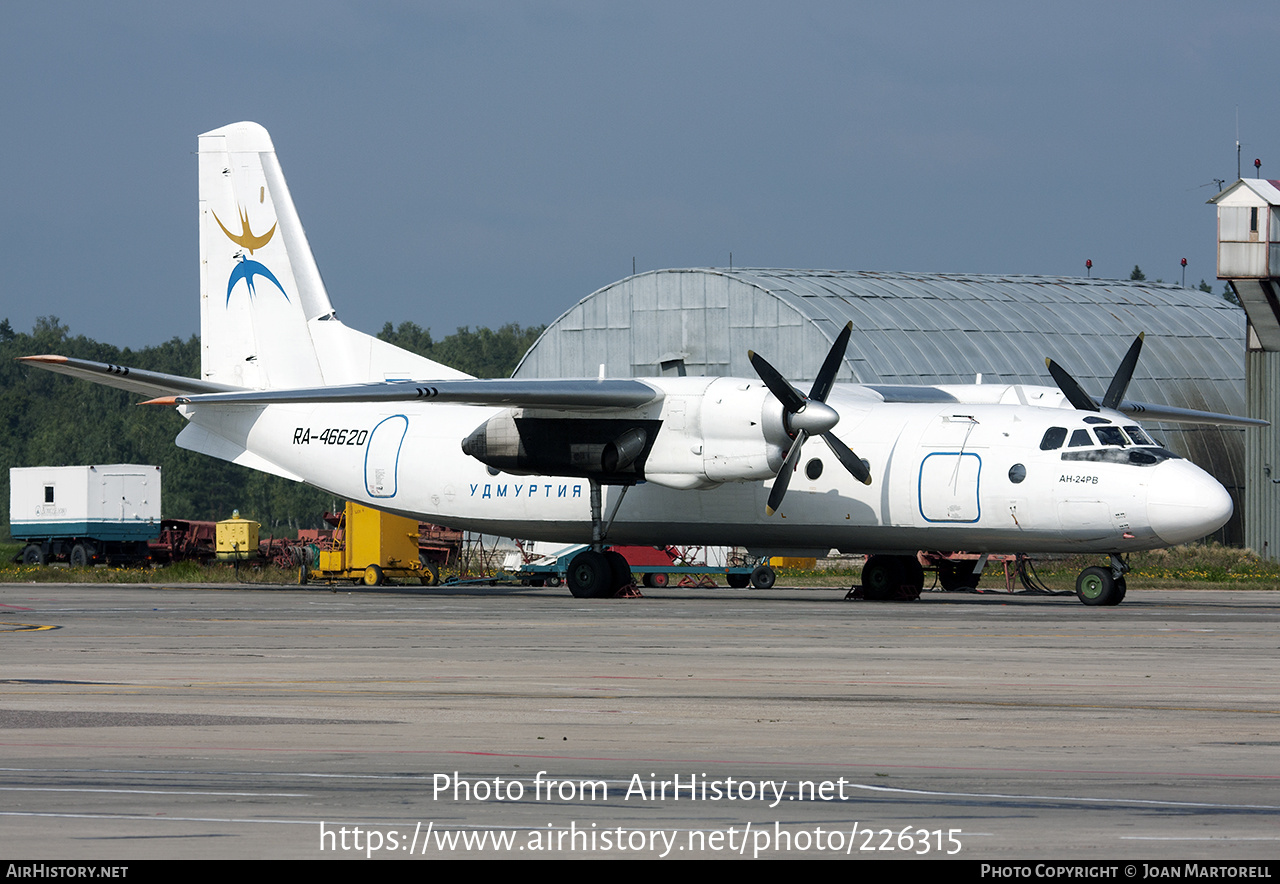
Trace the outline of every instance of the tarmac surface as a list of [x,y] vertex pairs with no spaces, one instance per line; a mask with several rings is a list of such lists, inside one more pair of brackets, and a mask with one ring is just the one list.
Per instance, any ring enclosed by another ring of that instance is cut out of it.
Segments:
[[1280,594],[1130,589],[1119,608],[1085,608],[1072,597],[929,593],[914,603],[845,602],[840,590],[646,590],[643,600],[576,600],[562,589],[350,589],[0,584],[0,842],[12,859],[483,857],[946,857],[1001,860],[1238,860],[1280,857]]

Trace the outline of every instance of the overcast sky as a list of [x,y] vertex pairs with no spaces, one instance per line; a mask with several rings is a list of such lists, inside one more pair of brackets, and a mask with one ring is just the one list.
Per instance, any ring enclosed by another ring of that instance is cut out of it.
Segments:
[[545,324],[598,288],[639,270],[696,266],[735,266],[1080,275],[1091,257],[1095,276],[1125,277],[1139,263],[1151,279],[1180,280],[1179,259],[1188,258],[1187,285],[1214,279],[1214,178],[1235,180],[1237,108],[1246,177],[1261,157],[1263,177],[1280,178],[1280,119],[1275,72],[1280,3],[1155,3],[549,2],[7,2],[0,9],[0,69],[4,85],[3,284],[0,315],[25,332],[39,315],[57,315],[76,333],[135,348],[198,332],[196,135],[230,122],[253,119],[269,129],[334,304],[347,324],[375,333],[386,322],[412,320],[442,336],[462,325]]

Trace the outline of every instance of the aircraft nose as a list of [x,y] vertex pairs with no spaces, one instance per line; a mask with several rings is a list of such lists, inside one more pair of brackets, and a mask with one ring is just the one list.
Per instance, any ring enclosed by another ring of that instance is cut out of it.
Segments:
[[1156,466],[1154,480],[1149,483],[1147,506],[1149,524],[1159,538],[1171,546],[1199,539],[1215,531],[1227,522],[1233,511],[1233,504],[1230,496],[1224,487],[1205,471],[1185,460],[1168,460]]

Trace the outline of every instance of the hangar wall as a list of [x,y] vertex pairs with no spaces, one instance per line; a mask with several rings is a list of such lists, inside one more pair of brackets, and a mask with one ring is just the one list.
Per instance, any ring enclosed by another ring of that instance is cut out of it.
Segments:
[[[850,320],[855,326],[839,380],[890,384],[973,383],[979,373],[984,383],[1024,383],[1054,386],[1043,361],[1048,355],[1061,364],[1090,392],[1101,396],[1134,336],[1145,330],[1147,338],[1128,399],[1245,415],[1244,313],[1213,295],[1162,283],[1058,277],[794,270],[693,268],[650,271],[620,280],[585,297],[550,325],[516,368],[516,378],[596,377],[602,363],[608,377],[652,377],[681,368],[689,374],[755,377],[746,351],[757,350],[799,387],[811,382],[837,333]],[[1158,440],[1215,474],[1237,501],[1236,513],[1217,538],[1226,542],[1242,542],[1243,430],[1195,425],[1152,425]]]

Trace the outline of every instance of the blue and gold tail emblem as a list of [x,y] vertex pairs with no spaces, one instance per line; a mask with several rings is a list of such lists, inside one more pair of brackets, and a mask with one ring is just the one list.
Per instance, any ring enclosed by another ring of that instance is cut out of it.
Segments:
[[[251,301],[256,295],[254,280],[256,276],[264,277],[277,287],[289,302],[289,296],[273,273],[263,263],[243,257],[241,254],[228,280],[226,304],[229,305],[231,295],[239,281],[244,280]],[[264,234],[256,235],[252,231],[247,210],[237,206],[237,211],[241,225],[241,234],[233,234],[221,221],[215,213],[211,213],[226,236],[235,244],[247,250],[251,254],[269,243],[277,229],[278,221]]]

